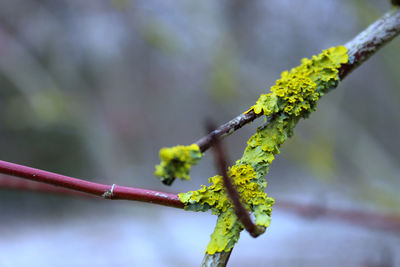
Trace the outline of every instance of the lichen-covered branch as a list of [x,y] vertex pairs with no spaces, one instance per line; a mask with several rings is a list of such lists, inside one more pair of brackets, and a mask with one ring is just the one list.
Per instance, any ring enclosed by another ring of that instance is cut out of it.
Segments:
[[[286,139],[292,135],[294,128],[301,118],[305,118],[316,109],[318,101],[322,96],[337,86],[342,79],[374,53],[384,44],[393,39],[400,31],[400,9],[395,9],[385,15],[344,46],[333,47],[310,59],[303,59],[301,65],[289,71],[284,71],[281,77],[271,89],[271,94],[262,94],[255,104],[248,111],[229,122],[195,143],[202,153],[212,145],[215,137],[222,137],[231,133],[245,124],[262,115],[266,116],[268,124],[258,128],[257,133],[250,138],[248,145],[242,157],[228,171],[228,176],[232,178],[233,185],[237,190],[247,209],[255,215],[257,226],[268,227],[273,203],[273,199],[269,198],[264,192],[267,184],[264,178],[275,155],[279,153],[280,146]],[[187,210],[202,211],[211,209],[212,213],[218,215],[217,225],[212,235],[206,253],[210,255],[230,251],[239,238],[240,232],[245,228],[244,223],[235,216],[235,204],[229,201],[229,186],[224,186],[224,177],[217,175],[209,179],[210,186],[202,186],[200,190],[183,193],[178,195]],[[231,197],[233,201],[237,197]]]
[[83,180],[33,168],[28,167],[4,161],[0,161],[0,173],[27,179],[38,182],[52,185],[85,193],[105,198],[106,199],[132,200],[157,204],[172,207],[183,208],[183,204],[174,193],[172,194],[145,189],[128,187],[116,185],[107,185]]
[[193,144],[188,146],[177,146],[169,148],[162,148],[159,153],[160,164],[156,165],[154,174],[166,185],[171,185],[177,176],[178,177],[185,180],[190,180],[190,172],[191,166],[196,164],[202,157],[202,154],[198,145],[197,144]]
[[[339,77],[341,81],[352,71],[365,61],[381,47],[390,41],[400,33],[400,8],[395,8],[395,9],[387,13],[351,40],[344,45],[348,50],[349,62],[343,65],[342,66],[339,71]],[[244,114],[241,114],[228,122],[220,126],[216,129],[195,142],[200,148],[200,151],[203,153],[210,148],[211,140],[211,135],[221,138],[228,136],[246,124],[251,122],[262,115],[260,114],[256,114],[252,111]]]
[[[253,213],[255,217],[255,225],[259,228],[267,228],[270,224],[273,201],[264,191],[267,185],[264,176],[268,173],[269,167],[276,155],[280,153],[280,147],[293,133],[293,129],[301,118],[305,118],[316,109],[317,103],[320,97],[325,94],[328,89],[336,86],[339,80],[338,74],[340,66],[348,61],[347,50],[343,45],[325,50],[320,54],[309,59],[303,59],[301,65],[288,71],[284,71],[281,77],[271,89],[271,93],[261,95],[257,102],[247,111],[273,118],[268,125],[259,127],[254,135],[249,140],[243,155],[228,171],[228,176],[232,178],[233,185],[237,190],[247,210]],[[202,186],[200,190],[183,193],[178,195],[187,210],[200,211],[211,209],[213,214],[218,215],[217,223],[206,252],[212,254],[231,250],[239,238],[241,232],[245,227],[244,223],[235,214],[235,208],[236,204],[231,202],[228,196],[229,187],[224,186],[224,178],[218,175],[209,179],[210,186]]]
[[[393,10],[387,13],[351,40],[344,45],[348,51],[349,61],[341,66],[339,70],[339,80],[343,80],[347,75],[370,57],[381,47],[397,36],[400,32],[400,8],[394,8]],[[197,145],[200,153],[203,153],[211,147],[211,136],[222,138],[228,136],[248,123],[263,115],[259,113],[250,110],[247,112],[243,113],[212,131],[207,135],[196,141],[193,145]],[[185,163],[178,163],[182,165],[186,164],[190,161],[191,162],[184,173],[180,172],[175,173],[171,172],[165,172],[160,175],[158,175],[165,184],[171,185],[175,178],[181,178],[186,179],[189,175],[190,167],[198,161],[198,154],[193,159],[191,158]],[[325,91],[328,92],[337,87],[337,82]],[[275,116],[276,114],[272,112],[271,117]]]

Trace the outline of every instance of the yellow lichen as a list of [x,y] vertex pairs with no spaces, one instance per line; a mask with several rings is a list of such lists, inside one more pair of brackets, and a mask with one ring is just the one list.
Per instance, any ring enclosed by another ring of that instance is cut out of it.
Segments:
[[[243,227],[234,214],[233,206],[224,188],[222,177],[218,175],[209,179],[210,187],[203,186],[199,191],[191,191],[187,193],[182,193],[178,195],[181,201],[186,203],[186,209],[197,211],[211,209],[213,214],[219,215],[217,225],[212,235],[211,240],[207,248],[207,252],[211,254],[218,252],[230,250],[239,238],[241,230],[243,230]],[[229,169],[228,174],[231,178],[234,185],[237,189],[243,202],[248,210],[257,210],[256,216],[258,225],[266,227],[270,224],[270,216],[272,209],[273,199],[267,197],[267,194],[263,192],[266,185],[265,182],[260,184],[256,178],[256,174],[252,166],[248,164],[236,164]]]
[[[348,61],[347,51],[345,47],[340,46],[324,50],[321,54],[310,59],[303,59],[301,65],[289,71],[282,72],[281,77],[271,89],[271,94],[262,94],[256,103],[248,112],[252,110],[257,114],[262,113],[272,119],[268,125],[257,129],[256,133],[248,141],[243,156],[227,172],[239,193],[242,201],[246,208],[254,214],[256,225],[266,227],[270,225],[270,217],[274,200],[263,193],[267,185],[264,177],[268,170],[269,166],[274,159],[275,155],[280,153],[279,147],[287,138],[291,136],[294,128],[300,118],[305,117],[315,109],[318,99],[331,88],[336,86],[339,80],[338,69],[342,64]],[[238,240],[243,227],[236,217],[233,207],[223,185],[222,177],[217,175],[209,179],[210,186],[202,186],[199,190],[178,194],[179,198],[185,205],[185,210],[204,211],[211,209],[212,213],[218,215],[218,220],[206,252],[212,254],[223,251],[229,251]]]
[[253,109],[256,114],[260,114],[262,111],[264,115],[268,116],[274,113],[279,111],[279,109],[277,103],[277,95],[275,94],[261,94],[255,105],[250,108],[247,112],[248,112]]
[[251,107],[249,111],[252,110],[257,114],[263,113],[264,115],[269,116],[275,112],[282,111],[288,115],[303,116],[314,110],[319,97],[323,95],[327,89],[334,87],[339,80],[338,73],[338,69],[340,65],[348,61],[347,50],[344,46],[339,46],[325,50],[317,56],[314,56],[310,59],[304,58],[301,65],[288,71],[282,72],[280,79],[276,81],[275,85],[271,87],[271,94],[262,94],[254,106]]
[[176,146],[169,148],[162,148],[159,153],[161,163],[155,167],[155,175],[161,179],[164,183],[169,184],[176,178],[188,180],[190,179],[190,172],[191,166],[197,163],[201,159],[202,155],[199,148],[198,144],[193,144],[188,146]]

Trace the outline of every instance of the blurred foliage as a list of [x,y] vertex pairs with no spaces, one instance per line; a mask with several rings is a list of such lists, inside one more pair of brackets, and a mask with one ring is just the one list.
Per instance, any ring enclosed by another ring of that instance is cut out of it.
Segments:
[[211,73],[210,84],[209,89],[212,97],[219,102],[225,102],[233,98],[237,101],[241,101],[234,97],[238,95],[238,83],[237,78],[238,68],[236,60],[236,54],[231,43],[227,40],[223,39],[221,44],[217,46],[216,51],[211,68]]
[[178,46],[175,41],[177,39],[173,37],[171,32],[169,32],[167,28],[161,23],[154,21],[145,24],[141,32],[142,33],[142,37],[149,47],[152,47],[161,51],[167,54],[176,53],[178,52]]

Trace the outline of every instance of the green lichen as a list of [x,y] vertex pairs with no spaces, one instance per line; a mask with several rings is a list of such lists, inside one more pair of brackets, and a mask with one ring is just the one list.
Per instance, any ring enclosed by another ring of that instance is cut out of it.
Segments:
[[[254,214],[256,225],[266,227],[270,225],[272,206],[275,201],[264,192],[267,184],[264,178],[275,155],[280,153],[280,145],[292,135],[294,127],[300,119],[308,116],[316,107],[318,99],[331,88],[336,86],[339,80],[338,69],[342,64],[348,61],[347,51],[345,47],[339,46],[324,50],[321,54],[310,59],[303,59],[301,65],[289,71],[282,72],[281,77],[271,89],[271,93],[261,95],[255,105],[249,108],[257,114],[262,113],[270,118],[270,122],[267,126],[259,127],[256,132],[248,141],[242,158],[236,161],[235,165],[229,168],[228,173],[240,195],[242,201],[246,208]],[[237,218],[234,212],[234,208],[227,195],[223,184],[222,177],[217,175],[209,179],[210,186],[202,186],[199,190],[178,194],[179,198],[185,205],[185,210],[202,211],[211,210],[213,214],[218,215],[218,220],[206,252],[212,254],[219,252],[231,250],[239,238],[243,226]]]
[[180,178],[186,180],[190,180],[190,172],[191,166],[196,164],[202,158],[202,154],[198,145],[197,144],[193,144],[188,146],[176,146],[169,148],[162,148],[159,153],[161,163],[155,167],[155,175],[161,179],[165,184],[171,184],[175,178]]

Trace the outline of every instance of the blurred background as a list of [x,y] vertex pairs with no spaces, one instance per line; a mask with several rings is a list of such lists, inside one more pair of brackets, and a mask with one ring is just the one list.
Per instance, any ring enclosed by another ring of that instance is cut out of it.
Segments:
[[[205,134],[204,120],[208,117],[221,124],[244,112],[279,78],[282,71],[297,66],[303,57],[309,57],[328,47],[344,44],[390,8],[390,1],[368,0],[247,1],[235,0],[210,1],[96,0],[17,0],[9,1],[1,0],[0,8],[0,159],[84,179],[105,183],[147,188],[173,193],[197,190],[215,171],[211,154],[207,151],[201,163],[192,169],[192,180],[188,182],[177,181],[169,188],[153,176],[154,165],[158,163],[158,151],[162,146],[190,145]],[[230,259],[229,266],[388,266],[400,266],[400,231],[399,227],[400,183],[400,38],[396,38],[350,75],[332,92],[321,100],[317,111],[297,126],[294,137],[284,144],[267,177],[267,194],[276,199],[271,226],[263,236],[254,239],[244,232]],[[4,185],[0,189],[0,266],[199,266],[217,218],[209,213],[194,213],[148,204],[14,190]],[[263,121],[259,119],[224,140],[231,162],[241,157],[247,140]],[[397,228],[373,223],[376,218],[386,214],[392,215],[386,221],[397,222]],[[344,211],[352,216],[338,216]],[[369,215],[360,218],[359,212]]]

